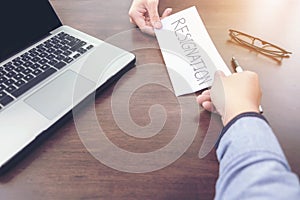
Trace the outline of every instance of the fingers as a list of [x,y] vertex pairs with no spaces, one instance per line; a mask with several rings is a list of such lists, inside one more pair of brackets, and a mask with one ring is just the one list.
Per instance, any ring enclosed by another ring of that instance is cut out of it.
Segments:
[[210,90],[206,90],[202,92],[202,95],[210,95]]
[[136,24],[140,29],[143,33],[145,33],[149,35],[155,36],[155,34],[153,29],[154,28],[146,24],[145,20],[141,18],[137,18],[134,22],[134,24]]
[[150,20],[151,23],[154,28],[160,29],[162,26],[158,12],[158,0],[153,0],[148,3],[148,12]]
[[206,110],[210,112],[216,113],[215,107],[214,106],[212,102],[208,101],[202,103],[202,107]]
[[206,110],[212,112],[216,112],[216,110],[212,102],[211,103],[210,90],[205,90],[202,94],[197,97],[197,102]]
[[211,101],[210,95],[208,90],[204,91],[203,93],[197,97],[197,101],[201,106],[202,104],[202,103],[207,101]]
[[172,8],[166,8],[163,13],[161,17],[161,19],[163,19],[168,16],[172,13]]
[[223,71],[217,70],[219,71],[216,71],[214,75],[216,79],[217,78],[221,78],[226,76],[225,75]]
[[142,31],[142,32],[152,36],[155,36],[155,31],[154,33],[153,27],[149,26],[143,26],[145,27],[139,29]]
[[143,33],[145,33],[149,35],[154,36],[155,34],[152,26],[148,25],[149,23],[147,25],[147,21],[145,15],[145,14],[147,11],[146,9],[142,9],[137,12],[136,10],[135,12],[131,10],[129,12],[129,19],[131,23],[137,25]]
[[140,17],[137,17],[131,20],[132,22],[133,20],[133,24],[135,24],[140,28],[142,29],[143,28],[146,26],[145,20],[144,19]]
[[129,14],[129,19],[132,24],[136,24],[138,27],[142,27],[145,26],[144,13],[147,11],[144,9],[136,8],[136,6],[132,5],[132,6],[129,11],[128,16]]
[[154,28],[158,29],[162,28],[162,26],[161,19],[162,19],[170,15],[173,9],[169,8],[165,9],[161,17],[159,16],[158,9],[159,0],[134,0],[129,10],[129,18],[130,22],[138,26],[141,30],[141,31],[150,35],[155,36]]

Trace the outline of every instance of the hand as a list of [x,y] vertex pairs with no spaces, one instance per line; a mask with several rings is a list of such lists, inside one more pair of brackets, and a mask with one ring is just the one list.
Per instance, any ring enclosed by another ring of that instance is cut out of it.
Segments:
[[253,72],[246,71],[239,73],[235,73],[229,76],[225,76],[223,72],[217,71],[215,74],[214,81],[211,89],[205,91],[200,95],[197,98],[198,103],[205,109],[212,112],[216,112],[220,114],[222,118],[222,121],[224,126],[232,119],[239,114],[246,112],[259,112],[259,107],[261,99],[261,91],[257,74]]
[[171,14],[172,10],[171,8],[166,8],[161,17],[159,16],[158,12],[158,8],[159,0],[133,0],[131,7],[129,11],[130,22],[137,25],[141,30],[143,32],[154,36],[155,35],[154,30],[154,28],[159,29],[162,27],[161,21],[160,20],[166,17]]

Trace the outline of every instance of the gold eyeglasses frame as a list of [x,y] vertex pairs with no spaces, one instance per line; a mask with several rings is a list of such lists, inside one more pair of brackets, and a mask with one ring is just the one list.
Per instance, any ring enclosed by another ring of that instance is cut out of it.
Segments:
[[[286,51],[286,50],[271,43],[250,35],[236,30],[230,29],[229,30],[229,34],[231,38],[235,41],[240,44],[248,47],[255,50],[260,53],[264,54],[264,55],[273,57],[276,59],[280,58],[281,61],[282,59],[283,58],[288,58],[291,53],[292,55],[292,52]],[[248,38],[248,39],[253,42],[250,43],[242,39],[241,36]],[[254,43],[258,42],[262,45],[260,46],[258,46]],[[271,50],[266,48],[270,47],[273,49]]]

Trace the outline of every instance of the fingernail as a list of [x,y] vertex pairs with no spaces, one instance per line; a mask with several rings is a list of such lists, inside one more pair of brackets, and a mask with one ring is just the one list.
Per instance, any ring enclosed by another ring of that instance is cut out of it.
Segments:
[[163,26],[162,25],[160,21],[158,21],[154,23],[154,28],[159,29]]
[[172,8],[167,8],[167,12],[170,13],[172,12]]

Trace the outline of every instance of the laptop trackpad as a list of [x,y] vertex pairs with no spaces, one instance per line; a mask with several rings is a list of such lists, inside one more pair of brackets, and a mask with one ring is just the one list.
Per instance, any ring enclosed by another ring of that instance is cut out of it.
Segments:
[[68,70],[44,86],[27,98],[25,100],[26,103],[43,115],[47,118],[51,120],[58,116],[63,116],[60,114],[65,114],[72,109],[73,105],[79,104],[78,103],[93,91],[95,90],[95,83],[76,73],[74,71]]

